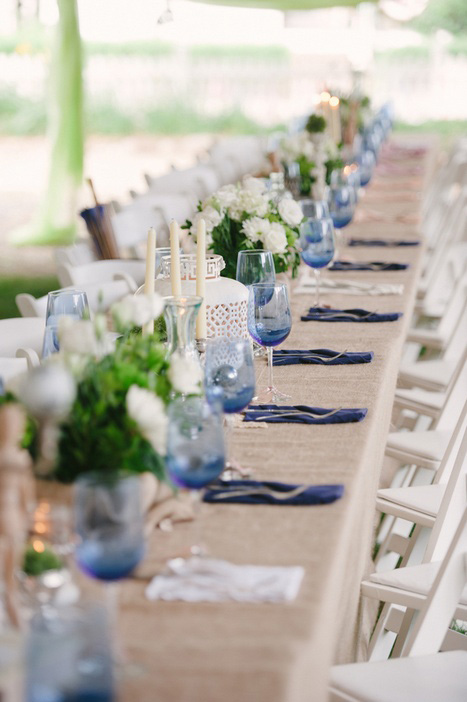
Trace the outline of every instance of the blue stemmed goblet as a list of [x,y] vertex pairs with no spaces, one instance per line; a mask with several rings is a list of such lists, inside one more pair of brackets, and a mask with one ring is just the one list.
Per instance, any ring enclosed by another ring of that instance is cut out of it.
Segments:
[[[199,510],[203,488],[218,477],[222,473],[225,463],[225,452],[222,419],[222,408],[220,402],[213,401],[210,406],[203,397],[195,396],[177,397],[169,406],[169,423],[167,441],[167,452],[166,465],[169,476],[176,486],[190,490],[192,495],[196,514]],[[196,535],[195,542],[191,548],[191,555],[197,557],[204,555],[205,550],[201,544],[199,529],[199,519],[195,519]]]
[[261,283],[252,285],[249,289],[248,312],[248,325],[249,333],[255,341],[267,347],[269,380],[267,389],[255,399],[260,402],[283,402],[292,399],[276,389],[273,380],[273,347],[280,345],[289,335],[291,328],[291,314],[287,286],[283,284],[269,284]]
[[300,236],[301,256],[304,262],[313,269],[316,283],[316,293],[315,306],[320,307],[320,291],[321,269],[329,266],[335,255],[336,249],[333,223],[331,218],[318,220],[309,219],[300,226]]
[[[275,283],[276,279],[274,260],[272,252],[268,250],[255,249],[251,250],[243,250],[238,253],[237,259],[236,280],[247,286],[257,283]],[[254,354],[256,358],[265,355],[265,348],[255,343]]]
[[208,340],[205,359],[205,384],[206,398],[210,404],[220,402],[225,413],[227,457],[226,468],[222,475],[223,479],[232,478],[235,472],[245,475],[249,472],[242,468],[232,456],[231,445],[232,432],[235,413],[241,412],[251,401],[254,395],[255,387],[255,374],[251,342],[242,338],[221,337]]
[[334,225],[338,229],[345,227],[351,222],[354,214],[356,203],[356,196],[354,188],[348,185],[334,185],[329,188],[329,205],[330,215]]

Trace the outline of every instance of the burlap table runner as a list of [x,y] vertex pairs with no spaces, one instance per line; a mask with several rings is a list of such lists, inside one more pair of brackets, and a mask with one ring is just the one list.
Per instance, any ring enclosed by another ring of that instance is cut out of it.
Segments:
[[[129,656],[144,665],[144,675],[124,681],[120,699],[130,702],[320,702],[326,700],[327,677],[331,663],[354,661],[364,649],[370,628],[369,610],[360,604],[360,580],[369,571],[377,489],[388,430],[401,350],[411,317],[423,246],[391,249],[344,249],[341,254],[359,260],[390,260],[410,263],[409,270],[393,272],[323,273],[330,276],[372,282],[403,283],[403,296],[363,297],[325,294],[324,301],[336,307],[363,307],[380,312],[403,311],[404,315],[397,323],[369,324],[299,322],[300,314],[313,303],[312,295],[292,295],[294,328],[282,348],[328,348],[353,351],[374,351],[374,362],[360,365],[275,367],[276,384],[293,396],[293,402],[328,407],[368,407],[368,417],[361,423],[320,426],[282,424],[252,431],[242,427],[235,429],[235,453],[242,463],[255,469],[255,477],[305,483],[344,483],[345,497],[332,505],[313,507],[287,507],[203,504],[201,518],[204,541],[213,555],[237,563],[304,566],[306,574],[298,599],[289,605],[164,603],[146,601],[143,591],[149,579],[163,568],[167,558],[186,554],[191,541],[192,524],[178,524],[172,533],[155,532],[148,544],[148,553],[135,578],[122,583],[120,629]],[[417,214],[418,198],[387,202],[387,193],[396,192],[401,176],[376,176],[377,186],[359,206],[388,216]],[[345,237],[389,237],[414,239],[418,236],[417,225],[384,221],[353,224],[345,230]],[[425,176],[433,163],[433,152],[424,159],[399,161],[397,165],[425,164]],[[421,193],[422,178],[411,175],[411,193]],[[265,362],[258,363],[259,385],[266,380]]]

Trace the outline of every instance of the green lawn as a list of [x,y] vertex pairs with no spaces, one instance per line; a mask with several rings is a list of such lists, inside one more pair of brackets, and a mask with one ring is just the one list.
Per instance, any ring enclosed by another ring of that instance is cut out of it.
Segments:
[[46,294],[50,291],[61,287],[56,277],[50,276],[46,277],[6,277],[0,278],[0,319],[20,316],[19,310],[17,309],[15,301],[15,296],[20,293],[28,293],[36,297],[40,297]]

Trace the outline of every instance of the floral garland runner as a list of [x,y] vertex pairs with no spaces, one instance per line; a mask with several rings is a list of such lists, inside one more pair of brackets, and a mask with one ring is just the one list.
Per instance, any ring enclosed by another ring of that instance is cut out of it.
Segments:
[[197,222],[201,218],[206,221],[207,243],[209,250],[223,257],[226,265],[222,275],[235,279],[237,255],[240,250],[267,249],[273,253],[277,273],[290,270],[295,277],[300,261],[300,256],[296,245],[298,237],[298,228],[303,219],[303,213],[298,203],[288,197],[278,201],[268,192],[264,180],[247,176],[240,184],[224,186],[198,205],[198,211],[192,221],[187,221],[184,226],[192,236],[196,237]]

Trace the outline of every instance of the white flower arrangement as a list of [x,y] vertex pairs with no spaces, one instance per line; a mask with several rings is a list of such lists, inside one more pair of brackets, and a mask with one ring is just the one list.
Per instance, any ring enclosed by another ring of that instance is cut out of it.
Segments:
[[223,256],[226,266],[224,273],[229,277],[235,277],[236,260],[238,251],[244,249],[264,248],[271,251],[275,256],[276,272],[282,272],[291,268],[294,274],[299,264],[299,255],[296,245],[298,234],[298,227],[303,218],[302,210],[297,203],[289,199],[278,203],[269,195],[266,182],[262,179],[246,176],[241,183],[222,187],[199,205],[199,210],[192,220],[186,224],[192,236],[196,237],[197,224],[200,218],[205,219],[208,246],[214,252]]
[[162,456],[166,456],[166,443],[168,424],[168,418],[165,408],[164,402],[153,392],[137,385],[132,385],[129,389],[126,396],[126,407],[129,417],[135,421],[145,439],[150,443],[154,450]]

